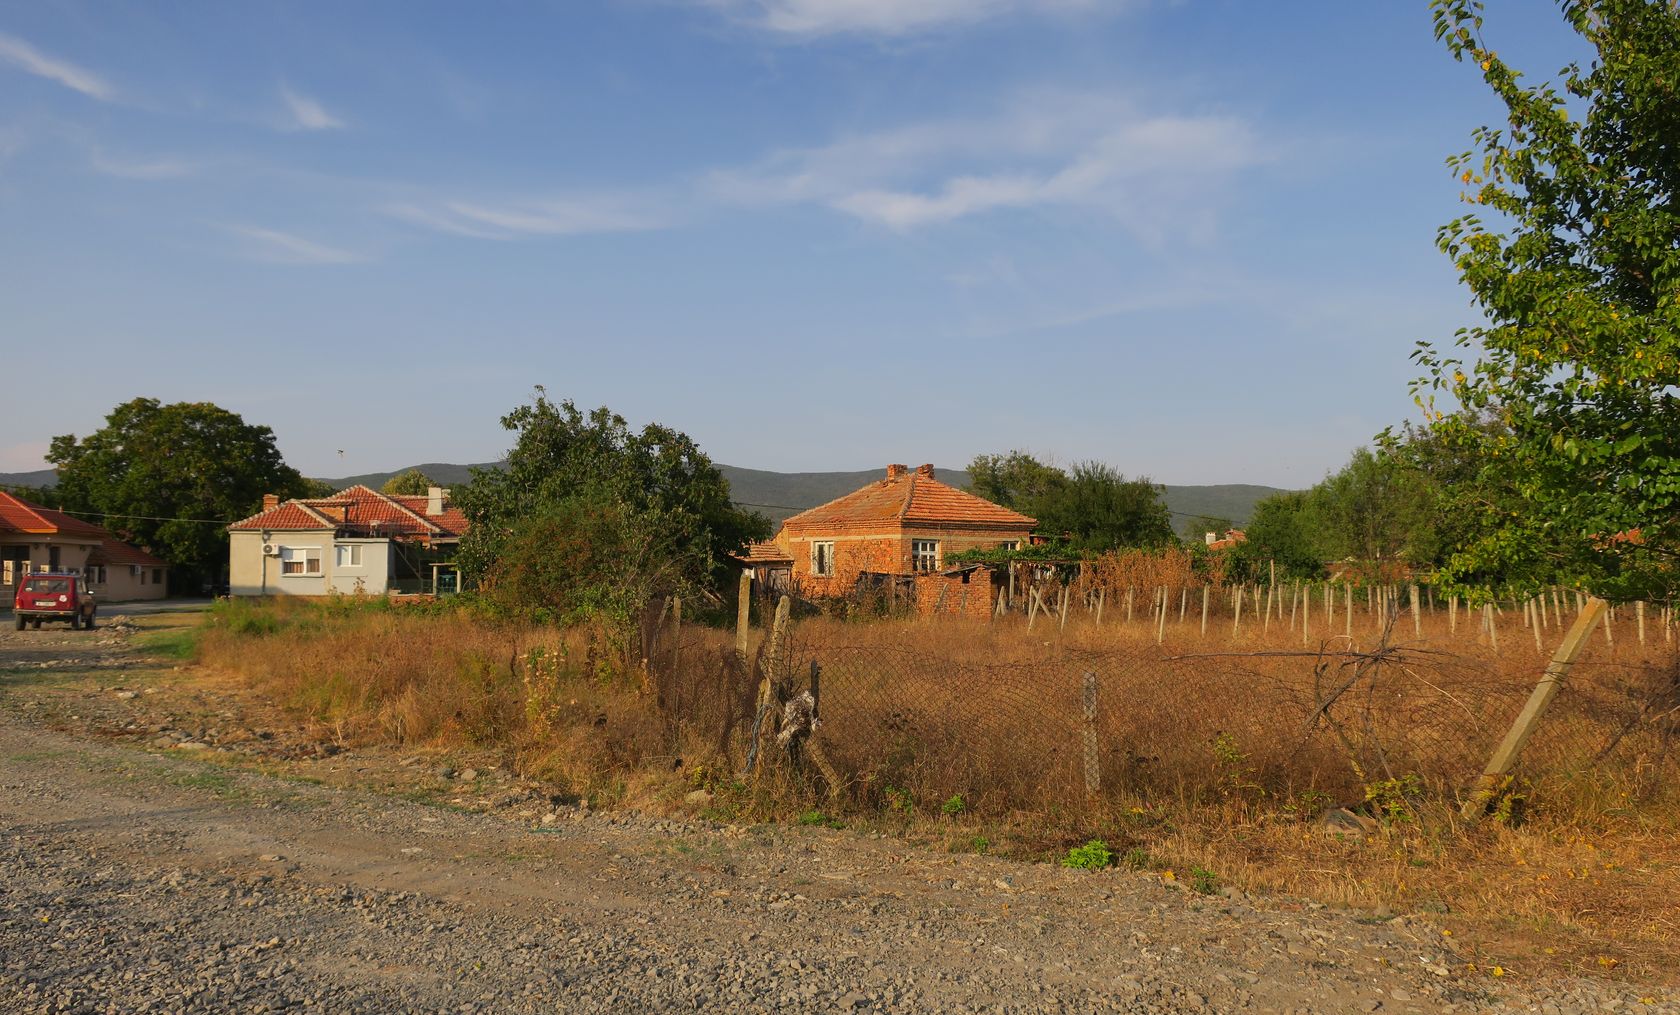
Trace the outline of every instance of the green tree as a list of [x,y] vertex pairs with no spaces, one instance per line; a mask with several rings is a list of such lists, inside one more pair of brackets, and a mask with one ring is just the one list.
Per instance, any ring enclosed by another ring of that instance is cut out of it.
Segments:
[[199,580],[221,573],[227,563],[227,523],[258,511],[265,493],[294,497],[305,492],[305,480],[282,460],[270,427],[247,424],[239,415],[205,402],[162,404],[157,399],[137,398],[114,408],[103,427],[81,440],[69,434],[53,438],[46,459],[58,467],[58,493],[65,509],[97,514],[92,519],[170,562],[179,587],[195,587]]
[[1026,451],[1015,450],[1004,454],[977,455],[969,465],[969,492],[1004,507],[1034,516],[1048,500],[1067,486],[1068,475],[1058,467],[1041,462]]
[[417,468],[411,468],[388,479],[381,487],[381,492],[390,495],[400,495],[417,496],[427,494],[430,487],[436,485],[424,472]]
[[[1438,244],[1456,266],[1486,322],[1458,332],[1459,354],[1421,343],[1415,358],[1427,371],[1416,390],[1432,431],[1479,462],[1484,487],[1512,491],[1520,508],[1498,503],[1484,507],[1468,542],[1448,554],[1441,577],[1464,588],[1572,582],[1613,597],[1650,597],[1671,591],[1680,522],[1680,195],[1680,10],[1669,0],[1564,0],[1561,15],[1592,52],[1590,63],[1564,66],[1556,84],[1528,85],[1483,37],[1482,6],[1472,0],[1433,0],[1435,32],[1457,60],[1470,62],[1505,108],[1507,124],[1475,131],[1476,149],[1448,160],[1474,210],[1441,228]],[[1492,434],[1467,422],[1484,411],[1497,415],[1502,427]],[[1439,412],[1433,401],[1444,392],[1469,412]]]
[[1321,576],[1327,556],[1320,543],[1320,523],[1312,494],[1306,490],[1271,495],[1256,503],[1250,520],[1244,530],[1247,538],[1227,551],[1243,563],[1241,573],[1254,579],[1269,578],[1274,564],[1279,577],[1315,579]]
[[1426,523],[1433,506],[1424,477],[1401,457],[1384,449],[1376,452],[1363,448],[1356,450],[1345,467],[1325,479],[1310,492],[1310,514],[1317,529],[1316,549],[1333,559],[1349,558],[1378,565],[1420,562],[1415,537]]
[[560,501],[514,522],[486,583],[489,597],[510,612],[521,614],[546,613],[567,623],[600,621],[615,632],[624,633],[643,606],[658,597],[691,593],[705,576],[709,561],[665,532],[652,514],[635,511],[621,501],[585,492]]
[[1169,511],[1161,497],[1163,488],[1146,478],[1130,480],[1113,468],[1100,462],[1086,461],[1074,465],[1065,482],[1034,505],[1040,530],[1053,535],[1067,535],[1076,549],[1103,550],[1119,547],[1158,547],[1175,541]]
[[727,567],[727,555],[742,549],[749,540],[769,536],[769,523],[761,516],[732,506],[728,481],[687,435],[654,423],[633,432],[623,418],[602,407],[585,415],[569,401],[551,402],[539,386],[533,403],[520,406],[502,418],[503,427],[519,434],[503,469],[475,469],[472,479],[454,498],[471,523],[458,558],[467,574],[481,578],[491,575],[506,545],[522,525],[582,496],[594,504],[615,503],[636,520],[635,524],[657,532],[681,549],[683,558],[702,562],[703,578],[716,579]]

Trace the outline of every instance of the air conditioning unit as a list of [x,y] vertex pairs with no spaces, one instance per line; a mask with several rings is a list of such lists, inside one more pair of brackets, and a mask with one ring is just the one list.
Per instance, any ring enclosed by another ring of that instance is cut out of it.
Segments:
[[262,552],[264,556],[276,557],[280,556],[280,547],[274,544],[268,543],[262,544]]

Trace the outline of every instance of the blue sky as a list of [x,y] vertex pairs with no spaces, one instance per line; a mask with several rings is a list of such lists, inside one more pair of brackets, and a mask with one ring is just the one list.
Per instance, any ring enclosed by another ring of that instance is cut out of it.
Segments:
[[[542,4],[46,3],[0,2],[0,339],[12,365],[0,411],[0,470],[36,469],[53,434],[92,431],[111,407],[134,396],[213,401],[274,429],[287,460],[314,476],[498,457],[510,440],[497,420],[541,383],[552,395],[685,429],[719,462],[779,470],[865,469],[896,461],[964,465],[974,454],[1020,447],[1065,462],[1093,457],[1164,482],[1310,485],[1385,425],[1411,417],[1412,343],[1449,337],[1472,313],[1433,237],[1461,206],[1442,161],[1499,114],[1475,74],[1435,44],[1425,1],[1256,3],[1251,0],[582,0]],[[1553,4],[1491,3],[1489,42],[1538,78],[1577,54]]]

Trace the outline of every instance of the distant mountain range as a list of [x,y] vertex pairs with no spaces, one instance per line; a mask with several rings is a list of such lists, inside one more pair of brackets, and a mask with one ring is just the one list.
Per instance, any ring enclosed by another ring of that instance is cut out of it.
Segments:
[[[884,475],[884,470],[785,473],[719,465],[738,504],[759,511],[777,523],[795,513],[844,495]],[[1174,528],[1181,530],[1191,520],[1199,516],[1227,518],[1239,526],[1247,522],[1257,501],[1284,490],[1267,486],[1240,484],[1193,486],[1165,485],[1164,500],[1174,515]],[[465,484],[472,468],[490,468],[499,463],[482,463],[476,466],[445,463],[426,463],[389,472],[372,473],[325,480],[338,489],[361,483],[376,489],[393,476],[415,467],[442,486]],[[53,469],[22,473],[0,473],[0,485],[51,486],[57,481]],[[956,487],[966,487],[970,476],[961,469],[936,469],[936,477]]]

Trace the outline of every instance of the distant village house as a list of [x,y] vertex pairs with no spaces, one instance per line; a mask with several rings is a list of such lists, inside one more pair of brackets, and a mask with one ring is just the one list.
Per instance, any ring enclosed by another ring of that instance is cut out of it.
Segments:
[[10,605],[22,576],[41,571],[65,572],[84,576],[95,597],[108,602],[165,598],[167,594],[169,565],[164,560],[124,542],[103,527],[0,491],[0,596]]
[[948,564],[948,557],[969,549],[1018,548],[1028,544],[1036,520],[938,481],[930,464],[912,470],[897,464],[888,466],[884,479],[787,519],[773,540],[753,544],[739,559],[752,573],[761,590],[789,589],[812,598],[845,596],[863,588],[884,588],[895,594],[902,590],[921,613],[960,613],[984,618],[990,614],[997,595],[992,586],[993,570],[985,565]]
[[449,490],[433,486],[426,495],[388,495],[358,484],[328,497],[280,501],[273,494],[265,497],[262,512],[229,525],[229,593],[242,596],[415,593],[446,594],[459,591],[460,573],[453,560],[460,539],[468,527],[464,514],[449,501]]

